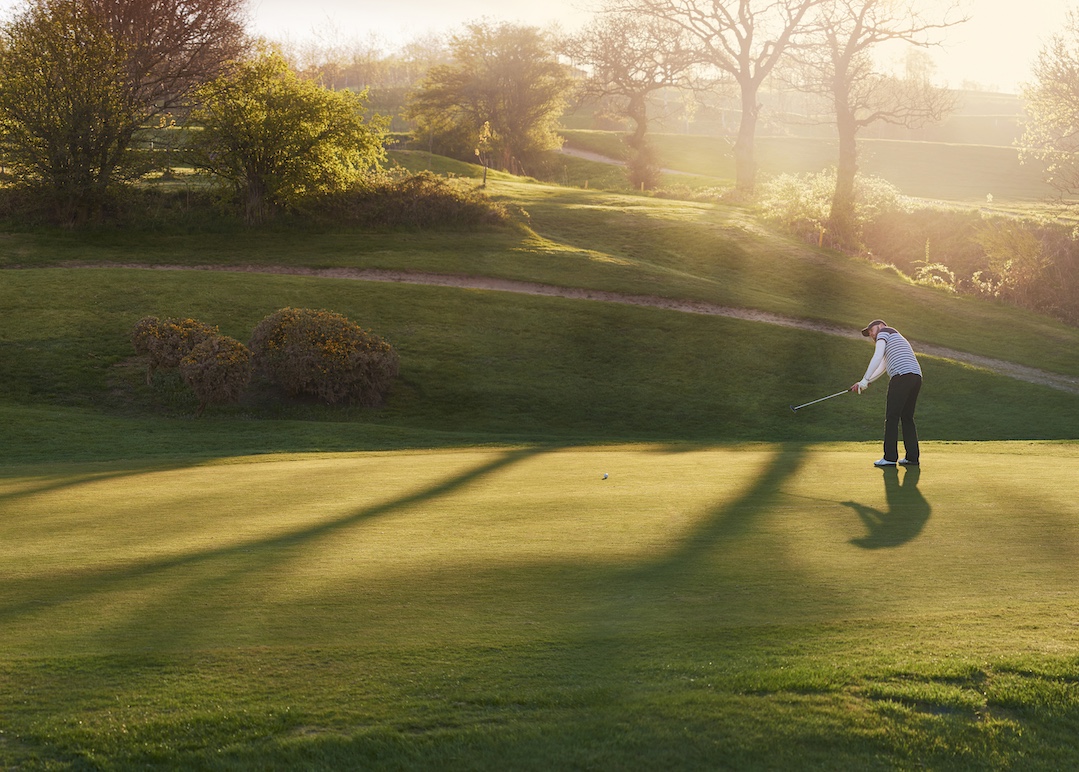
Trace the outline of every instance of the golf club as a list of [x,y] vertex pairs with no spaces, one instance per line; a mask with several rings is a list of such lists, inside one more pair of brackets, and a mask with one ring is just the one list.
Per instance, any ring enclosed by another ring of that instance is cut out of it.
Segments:
[[796,406],[792,405],[789,407],[793,413],[805,407],[837,397],[847,393],[851,390],[846,389],[844,390],[819,399]]

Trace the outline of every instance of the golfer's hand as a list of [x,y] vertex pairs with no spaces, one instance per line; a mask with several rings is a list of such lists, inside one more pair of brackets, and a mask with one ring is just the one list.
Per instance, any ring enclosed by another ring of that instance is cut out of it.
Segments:
[[852,386],[850,390],[858,394],[860,394],[867,389],[869,384],[864,380],[862,380]]

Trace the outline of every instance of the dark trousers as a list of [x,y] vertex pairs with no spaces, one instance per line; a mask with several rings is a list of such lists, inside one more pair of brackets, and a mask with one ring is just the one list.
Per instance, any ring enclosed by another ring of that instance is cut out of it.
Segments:
[[884,460],[898,461],[898,445],[899,425],[902,424],[902,433],[906,459],[913,463],[919,463],[919,445],[917,431],[914,419],[915,409],[923,378],[917,374],[905,374],[892,377],[889,382],[886,406],[886,414],[884,440]]

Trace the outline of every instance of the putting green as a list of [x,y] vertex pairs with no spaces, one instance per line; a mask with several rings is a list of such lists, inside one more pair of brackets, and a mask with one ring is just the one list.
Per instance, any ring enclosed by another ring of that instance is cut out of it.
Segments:
[[[853,619],[894,623],[943,619],[980,628],[979,646],[1076,652],[1074,625],[1078,620],[1079,504],[1074,495],[1079,443],[934,443],[926,446],[923,469],[873,469],[877,445],[505,449],[256,457],[172,467],[71,465],[41,473],[8,466],[0,480],[0,615],[0,655],[7,658],[286,645],[397,646],[552,639],[600,631],[605,635],[712,630],[754,625],[812,625]],[[1038,634],[1012,639],[1017,624],[1036,627]]]

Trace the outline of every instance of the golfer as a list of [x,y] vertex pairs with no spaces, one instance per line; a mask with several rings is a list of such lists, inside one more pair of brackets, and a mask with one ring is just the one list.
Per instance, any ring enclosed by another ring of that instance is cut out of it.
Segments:
[[[852,385],[851,390],[859,394],[866,390],[871,383],[887,372],[889,377],[884,438],[884,456],[873,464],[879,468],[900,465],[918,466],[920,459],[918,438],[914,417],[915,409],[922,382],[921,368],[910,344],[896,329],[889,327],[883,320],[875,319],[861,331],[863,336],[870,338],[875,342],[875,352],[861,381]],[[900,421],[902,425],[905,459],[898,459],[898,436]]]

